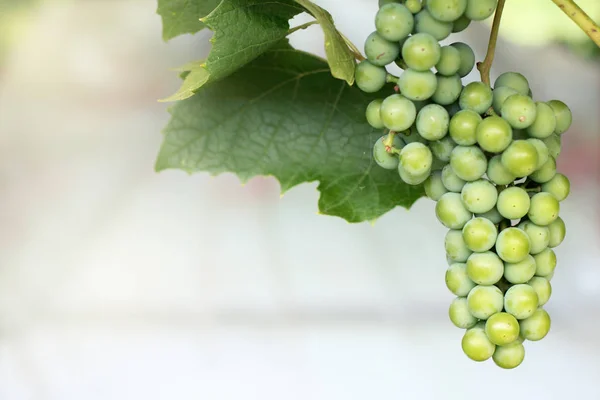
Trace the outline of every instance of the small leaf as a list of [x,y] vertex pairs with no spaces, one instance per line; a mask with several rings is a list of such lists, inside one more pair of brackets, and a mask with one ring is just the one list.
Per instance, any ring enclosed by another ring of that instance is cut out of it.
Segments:
[[340,32],[336,28],[334,24],[333,19],[327,11],[308,0],[295,0],[310,12],[320,24],[323,30],[325,39],[325,50],[332,75],[337,78],[346,81],[350,85],[354,84],[355,58],[353,53],[349,48]]
[[198,66],[188,70],[183,70],[183,74],[184,82],[176,93],[167,98],[159,100],[161,102],[170,102],[183,100],[193,96],[198,88],[205,84],[209,79],[209,74],[203,66]]
[[219,4],[221,0],[158,0],[158,6],[157,13],[162,17],[163,27],[163,39],[166,41],[183,34],[190,33],[195,33],[201,30],[205,27],[200,18],[205,17]]
[[303,182],[319,181],[319,209],[321,214],[339,216],[350,222],[371,221],[397,206],[408,207],[423,194],[421,187],[411,187],[402,182],[397,172],[380,168],[372,159],[372,146],[383,132],[372,130],[365,119],[365,107],[375,97],[365,95],[356,88],[333,78],[325,61],[307,53],[280,46],[263,55],[228,77],[204,87],[194,97],[175,104],[170,110],[172,117],[164,132],[165,138],[156,163],[156,170],[175,168],[190,172],[204,171],[214,174],[233,171],[243,181],[259,175],[276,177],[281,185],[282,193]]

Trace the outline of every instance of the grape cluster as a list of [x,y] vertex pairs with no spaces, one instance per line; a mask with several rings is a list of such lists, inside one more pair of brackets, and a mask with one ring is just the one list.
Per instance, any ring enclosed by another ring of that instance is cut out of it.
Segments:
[[[556,162],[561,150],[561,136],[571,126],[572,116],[568,107],[560,100],[534,101],[527,78],[516,72],[505,72],[496,79],[492,88],[483,82],[463,84],[462,80],[475,66],[473,50],[463,42],[441,47],[439,41],[467,27],[472,20],[484,20],[494,13],[498,0],[381,0],[375,20],[376,31],[368,36],[364,48],[366,59],[357,65],[356,84],[363,92],[376,93],[392,82],[393,90],[386,98],[372,101],[367,107],[366,117],[372,128],[386,130],[373,147],[373,158],[381,168],[398,170],[401,180],[410,185],[423,185],[427,196],[437,202],[435,208],[437,218],[448,230],[444,243],[449,266],[445,276],[447,288],[456,296],[449,307],[449,318],[455,326],[466,330],[462,340],[462,350],[471,360],[484,361],[490,358],[500,367],[509,369],[519,366],[525,357],[524,340],[537,341],[547,336],[551,323],[549,315],[543,308],[552,293],[551,281],[557,262],[553,249],[563,241],[566,232],[564,222],[559,216],[560,204],[570,193],[569,179],[557,171]],[[395,62],[404,72],[397,78],[388,73],[385,66]]]

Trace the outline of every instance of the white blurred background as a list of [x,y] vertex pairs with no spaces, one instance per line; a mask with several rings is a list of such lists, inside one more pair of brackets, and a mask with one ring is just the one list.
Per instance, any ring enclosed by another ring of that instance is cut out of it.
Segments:
[[[586,399],[600,399],[600,258],[599,199],[600,62],[585,61],[559,46],[532,47],[501,39],[493,76],[510,69],[526,73],[538,99],[563,98],[575,112],[576,122],[565,138],[559,169],[571,176],[573,191],[561,207],[569,236],[558,249],[559,266],[553,281],[554,295],[546,308],[554,319],[551,333],[541,342],[527,343],[525,363],[514,371],[502,371],[490,362],[479,364],[466,359],[460,348],[461,331],[451,326],[446,310],[453,297],[445,287],[444,228],[436,221],[432,202],[421,198],[410,212],[399,208],[372,224],[350,225],[338,218],[318,216],[316,184],[301,185],[280,198],[277,182],[257,177],[243,187],[234,176],[187,175],[180,171],[153,172],[154,160],[161,142],[161,130],[168,120],[167,105],[155,101],[172,93],[180,82],[170,68],[207,54],[209,31],[163,43],[155,0],[49,0],[34,2],[0,0],[0,111],[0,400],[14,400],[311,399],[338,400],[389,399],[563,399],[577,394]],[[333,14],[341,30],[359,46],[372,30],[377,0],[320,0]],[[489,26],[475,25],[451,40],[469,42],[483,59]],[[294,35],[293,44],[322,55],[322,40],[318,26]]]

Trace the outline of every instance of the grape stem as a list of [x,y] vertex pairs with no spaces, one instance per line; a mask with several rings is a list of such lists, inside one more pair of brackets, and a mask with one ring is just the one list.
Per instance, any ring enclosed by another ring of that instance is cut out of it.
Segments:
[[399,77],[396,77],[395,75],[388,73],[386,76],[386,82],[389,83],[398,83]]
[[383,142],[387,152],[391,152],[393,147],[393,141],[396,134],[397,133],[391,130],[390,130],[388,134],[386,139]]
[[302,30],[307,28],[318,23],[319,22],[315,20],[297,26],[293,28],[292,28],[288,31],[288,35],[289,35],[299,30]]
[[552,0],[560,9],[584,31],[594,42],[600,48],[600,26],[592,20],[590,16],[583,10],[572,0]]
[[495,13],[492,26],[487,52],[485,58],[482,62],[477,63],[477,67],[480,72],[482,82],[490,86],[490,72],[494,58],[497,41],[501,19],[505,3],[505,0],[499,0]]

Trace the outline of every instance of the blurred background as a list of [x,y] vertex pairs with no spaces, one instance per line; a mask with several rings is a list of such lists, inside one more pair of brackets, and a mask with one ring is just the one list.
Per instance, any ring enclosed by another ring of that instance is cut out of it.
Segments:
[[[572,193],[561,209],[569,230],[566,241],[556,250],[560,263],[553,281],[554,295],[546,308],[554,319],[551,333],[542,342],[527,343],[525,363],[513,372],[500,370],[490,361],[479,365],[467,359],[460,347],[462,332],[451,325],[446,312],[453,297],[445,288],[444,228],[436,221],[431,200],[420,199],[410,212],[397,208],[373,224],[350,225],[338,218],[318,216],[316,184],[304,184],[280,198],[278,183],[260,177],[242,186],[234,176],[187,175],[176,170],[155,174],[153,167],[168,117],[165,104],[156,102],[178,89],[178,77],[169,69],[208,53],[209,31],[163,43],[155,0],[0,0],[0,400],[140,399],[419,399],[565,399],[576,391],[588,399],[600,399],[600,217],[600,60],[574,26],[548,0],[509,1],[492,76],[513,69],[527,75],[537,100],[562,99],[574,110],[575,124],[564,137],[559,169],[572,179]],[[319,0],[334,16],[340,29],[360,46],[372,29],[377,0]],[[470,43],[482,60],[489,31],[489,21],[450,38]],[[322,55],[322,37],[318,26],[293,35],[293,45]],[[580,4],[600,20],[600,2],[591,0]]]

